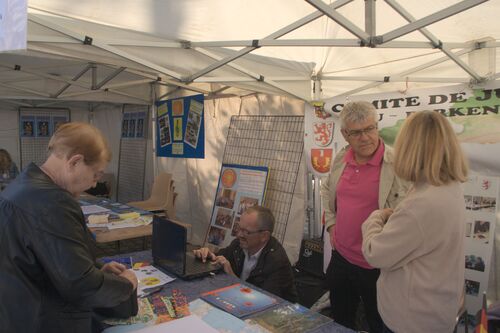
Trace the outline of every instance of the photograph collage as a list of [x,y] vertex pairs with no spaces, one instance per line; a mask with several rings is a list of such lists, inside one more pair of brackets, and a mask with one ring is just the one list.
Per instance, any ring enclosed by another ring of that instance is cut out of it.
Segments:
[[[493,249],[493,241],[497,207],[497,197],[498,193],[497,180],[492,178],[480,176],[471,176],[464,189],[464,197],[466,212],[465,235],[465,291],[467,298],[466,302],[468,310],[474,313],[481,307],[482,295],[488,288],[488,280],[491,263],[491,256]],[[475,321],[471,316],[470,320]]]
[[215,217],[212,221],[208,236],[208,243],[218,246],[226,243],[236,237],[239,229],[239,224],[240,216],[249,208],[259,204],[259,199],[246,194],[238,195],[236,190],[221,188],[217,194],[215,204]]
[[[255,170],[260,167],[254,167],[230,165],[223,165],[221,172],[209,229],[206,241],[210,244],[221,247],[229,245],[232,240],[238,236],[240,218],[245,211],[251,207],[261,204],[265,192],[266,182],[259,182],[255,179],[263,177],[266,178],[268,173],[268,168],[260,168],[266,170]],[[251,173],[254,177],[246,175]]]
[[64,116],[21,116],[20,137],[44,137],[48,138],[64,123],[68,122],[68,118]]
[[122,138],[144,138],[145,134],[145,128],[146,122],[145,124],[146,113],[142,112],[136,113],[132,113],[124,113],[122,123]]

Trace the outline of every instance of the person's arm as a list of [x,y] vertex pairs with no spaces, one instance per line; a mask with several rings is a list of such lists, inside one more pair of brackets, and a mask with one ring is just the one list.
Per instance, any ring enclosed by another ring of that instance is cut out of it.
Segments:
[[49,212],[44,212],[43,223],[39,228],[33,230],[33,250],[52,284],[63,298],[70,302],[90,307],[113,307],[128,299],[137,284],[132,282],[136,274],[122,274],[118,275],[102,271],[94,265],[94,261],[88,249],[88,241],[85,228],[80,221],[81,213],[74,210],[61,208],[57,210],[53,208]]
[[291,265],[288,263],[283,262],[279,262],[270,274],[266,278],[263,283],[259,287],[267,291],[286,299],[292,303],[297,301],[297,293],[295,288],[293,272]]
[[399,268],[405,265],[412,260],[422,254],[424,241],[424,234],[416,217],[411,214],[407,209],[397,209],[387,221],[387,210],[375,210],[362,225],[363,242],[362,247],[363,254],[368,263],[374,267],[391,270]]

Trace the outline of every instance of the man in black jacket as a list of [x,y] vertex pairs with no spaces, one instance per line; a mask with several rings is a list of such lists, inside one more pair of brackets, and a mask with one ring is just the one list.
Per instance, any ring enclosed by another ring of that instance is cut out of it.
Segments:
[[106,141],[100,132],[93,126],[83,123],[69,123],[60,127],[50,140],[48,149],[49,157],[41,167],[31,163],[0,195],[0,333],[14,332],[47,333],[58,332],[89,333],[98,327],[92,320],[93,311],[99,308],[111,308],[117,306],[132,313],[121,313],[125,316],[137,311],[134,291],[137,286],[137,279],[134,273],[115,261],[98,268],[92,249],[92,235],[86,227],[83,214],[76,198],[85,190],[95,185],[111,157]]
[[238,277],[245,281],[292,302],[297,302],[297,296],[291,264],[283,247],[272,235],[274,228],[274,217],[269,209],[259,206],[255,206],[248,209],[241,215],[237,237],[229,246],[220,250],[215,254],[205,247],[198,250],[194,250],[194,254],[205,262],[207,258],[221,265],[227,273]]

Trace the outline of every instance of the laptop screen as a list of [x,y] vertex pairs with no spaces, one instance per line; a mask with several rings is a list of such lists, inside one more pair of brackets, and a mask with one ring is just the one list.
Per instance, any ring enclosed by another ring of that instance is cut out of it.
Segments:
[[183,275],[184,273],[185,258],[186,248],[187,232],[185,228],[165,218],[154,216],[153,222],[152,245],[152,255],[155,264],[172,272],[179,275]]

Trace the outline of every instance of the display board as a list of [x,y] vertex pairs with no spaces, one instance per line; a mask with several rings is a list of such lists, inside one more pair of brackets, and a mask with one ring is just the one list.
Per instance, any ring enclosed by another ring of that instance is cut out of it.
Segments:
[[47,157],[47,150],[48,144],[52,135],[60,125],[70,121],[70,113],[68,109],[38,108],[20,108],[19,117],[19,131],[20,141],[21,163],[21,169],[24,169],[28,164],[32,162],[38,165],[44,163]]
[[204,116],[204,96],[202,94],[192,96],[157,102],[157,111],[156,152],[158,157],[193,158],[204,158],[205,143]]
[[466,211],[465,256],[465,303],[467,311],[470,316],[469,323],[475,326],[475,314],[481,309],[482,305],[483,294],[487,291],[491,267],[493,247],[495,236],[496,217],[498,211],[499,189],[499,178],[493,177],[471,174],[464,186],[464,195]]
[[123,109],[122,128],[119,157],[118,172],[117,200],[124,203],[132,201],[139,201],[144,199],[144,182],[146,159],[148,126],[149,122],[149,106],[128,105],[124,105]]
[[223,160],[224,164],[255,165],[266,166],[270,170],[264,206],[269,208],[274,215],[276,223],[273,234],[280,242],[284,240],[289,217],[291,211],[297,177],[302,160],[302,155],[304,144],[303,136],[304,132],[304,116],[233,116],[230,123]]
[[206,243],[221,247],[226,247],[236,236],[239,226],[240,216],[250,207],[257,205],[262,205],[265,196],[269,170],[267,167],[247,166],[227,164],[223,164],[221,170],[213,208],[211,216],[210,225],[206,238]]

